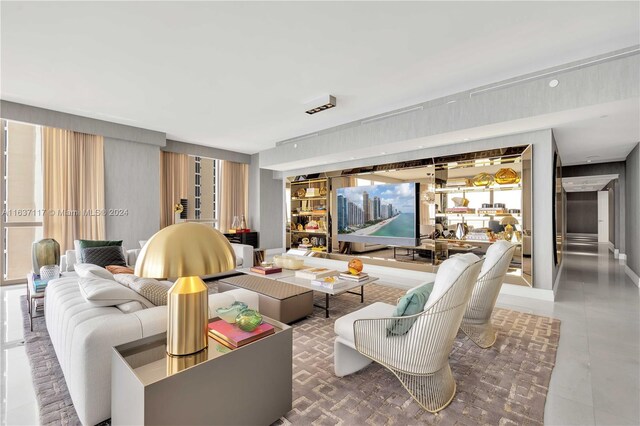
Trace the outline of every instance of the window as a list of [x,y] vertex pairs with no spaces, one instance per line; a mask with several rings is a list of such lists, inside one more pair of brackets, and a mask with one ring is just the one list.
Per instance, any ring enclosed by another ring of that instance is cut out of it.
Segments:
[[194,156],[189,156],[189,163],[188,196],[187,219],[214,223],[218,216],[217,211],[217,178],[218,160],[204,157]]
[[2,120],[2,134],[3,160],[0,164],[2,211],[0,223],[0,232],[2,240],[1,282],[9,284],[26,280],[27,273],[31,271],[31,242],[43,238],[42,214],[43,208],[43,190],[41,160],[42,150],[42,135],[40,126]]

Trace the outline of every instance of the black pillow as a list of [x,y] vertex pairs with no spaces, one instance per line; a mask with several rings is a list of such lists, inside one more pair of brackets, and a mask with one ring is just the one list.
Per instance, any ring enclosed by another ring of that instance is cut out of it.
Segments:
[[102,247],[89,247],[82,250],[83,263],[94,264],[98,266],[105,267],[109,265],[127,266],[121,246],[104,246]]

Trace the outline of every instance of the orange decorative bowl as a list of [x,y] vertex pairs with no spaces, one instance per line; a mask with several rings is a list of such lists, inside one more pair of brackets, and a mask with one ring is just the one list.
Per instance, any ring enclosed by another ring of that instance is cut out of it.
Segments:
[[502,168],[497,171],[494,176],[495,182],[499,184],[515,184],[520,182],[520,178],[515,170],[508,168]]

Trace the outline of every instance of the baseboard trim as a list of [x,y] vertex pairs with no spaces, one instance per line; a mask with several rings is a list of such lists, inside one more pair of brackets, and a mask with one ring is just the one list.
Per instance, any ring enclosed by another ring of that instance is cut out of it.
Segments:
[[614,257],[615,259],[619,259],[620,254],[619,249],[615,249],[614,252]]
[[541,289],[518,285],[504,283],[501,288],[500,293],[501,294],[530,298],[540,300],[553,302],[555,298],[554,291],[550,289]]
[[556,278],[554,282],[553,289],[554,298],[555,298],[555,294],[557,290],[560,279],[564,269],[564,261],[562,261],[560,265],[557,273]]
[[625,272],[630,278],[634,284],[640,288],[640,277],[627,265],[625,265]]
[[627,259],[627,255],[624,253],[620,253],[618,257],[620,261],[626,261]]
[[608,241],[608,246],[610,251],[615,252],[615,247],[613,243],[609,242]]

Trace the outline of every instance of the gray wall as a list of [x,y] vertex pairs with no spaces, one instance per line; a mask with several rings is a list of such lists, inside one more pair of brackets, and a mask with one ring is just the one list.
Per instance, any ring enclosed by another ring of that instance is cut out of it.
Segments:
[[[626,224],[626,213],[625,209],[626,201],[626,195],[625,191],[626,183],[625,175],[626,171],[626,166],[623,160],[618,162],[613,162],[568,166],[563,167],[563,178],[573,177],[618,174],[619,178],[608,185],[608,188],[613,188],[613,214],[611,214],[611,204],[610,207],[610,217],[613,223],[610,222],[610,227],[613,226],[613,230],[610,230],[610,239],[616,249],[619,249],[621,253],[625,253],[627,239],[624,232]],[[568,216],[567,220],[572,221],[571,216]]]
[[580,233],[597,234],[598,230],[597,213],[597,192],[567,192],[567,233]]
[[284,228],[285,224],[284,207],[284,181],[280,178],[275,178],[273,171],[259,168],[259,154],[253,154],[249,168],[249,226],[259,232],[260,248],[267,249],[284,249]]
[[636,275],[640,275],[640,144],[638,144],[626,159],[626,215],[628,219],[625,231],[627,244],[625,252],[627,256],[627,265]]
[[107,209],[127,209],[127,216],[106,216],[106,235],[107,239],[124,240],[124,246],[130,249],[139,247],[138,241],[147,239],[159,230],[160,218],[160,148],[156,146],[117,139],[105,138],[104,143],[105,193],[105,205]]

